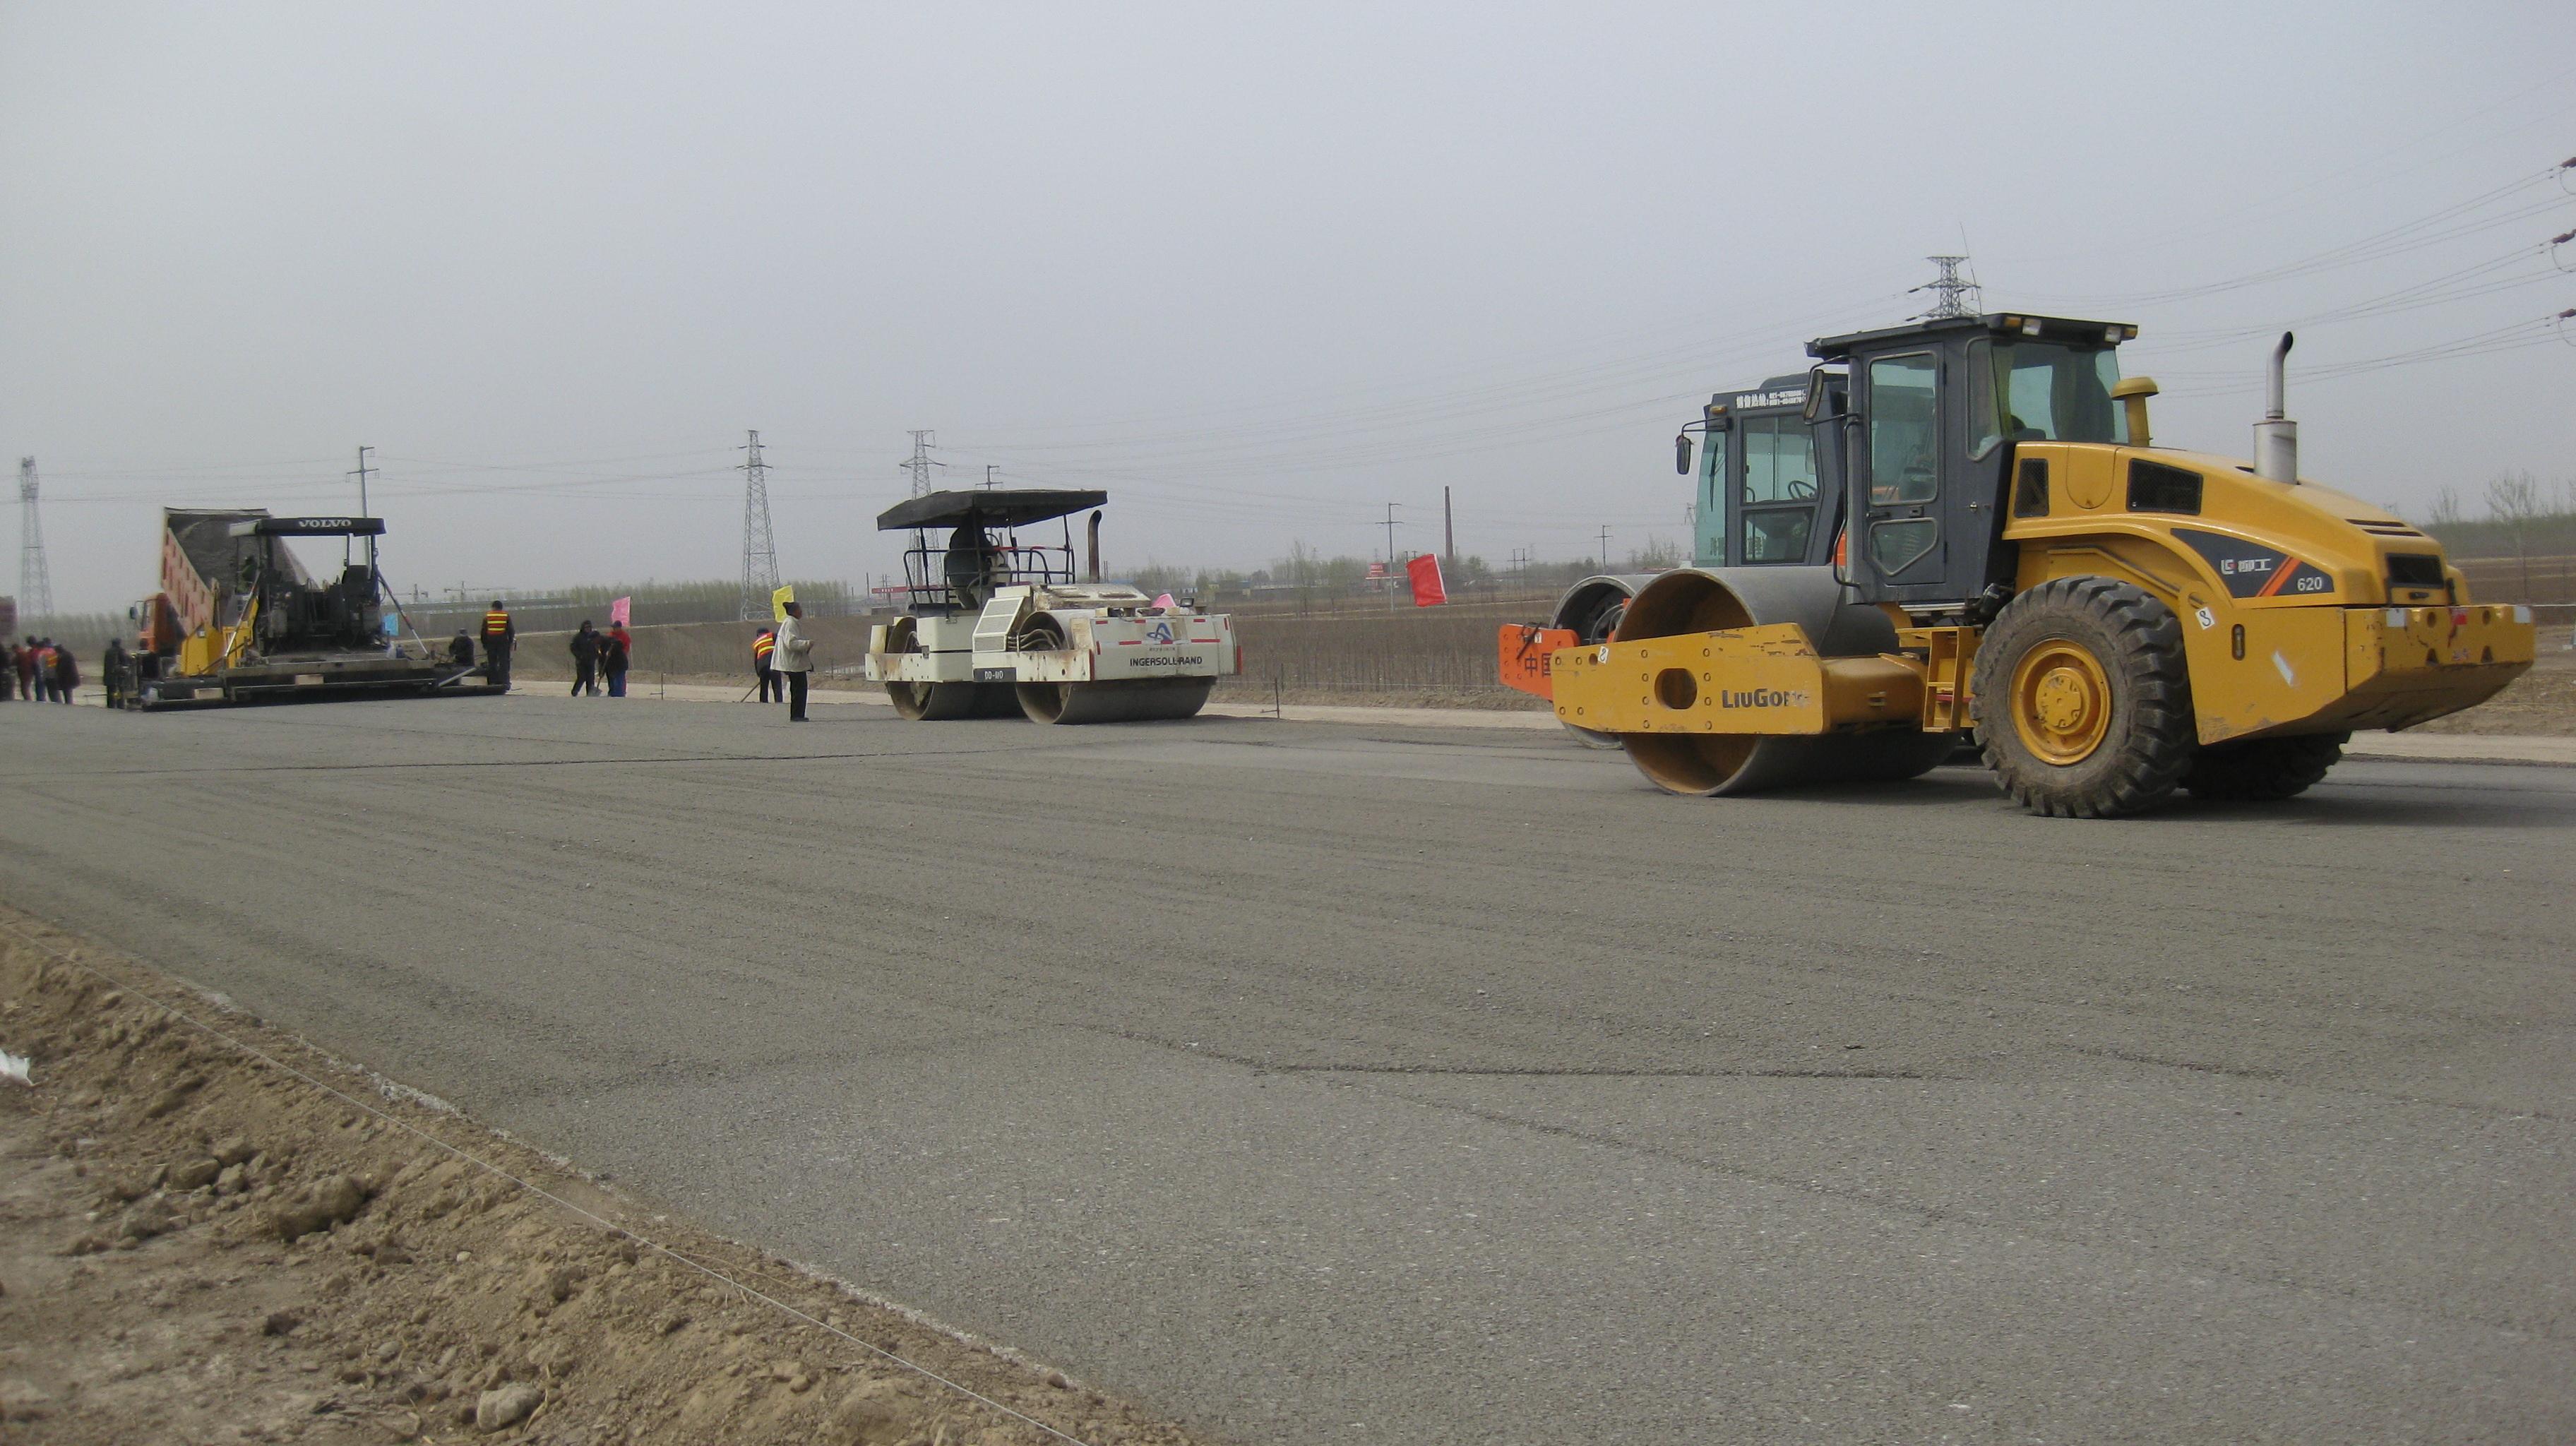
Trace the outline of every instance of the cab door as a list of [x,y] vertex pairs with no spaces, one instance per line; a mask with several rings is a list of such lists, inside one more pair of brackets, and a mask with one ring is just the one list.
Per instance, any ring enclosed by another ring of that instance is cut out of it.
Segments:
[[1858,519],[1849,557],[1849,575],[1872,598],[1900,601],[1936,594],[1947,579],[1947,539],[1942,512],[1944,433],[1941,400],[1942,359],[1936,348],[1926,348],[1858,359],[1853,378],[1859,397],[1852,471],[1851,515]]
[[1868,600],[1919,606],[1968,603],[1986,590],[1988,562],[1999,528],[1997,480],[2011,459],[2009,446],[1986,446],[1980,459],[1970,459],[1969,360],[1955,341],[1853,359],[1859,416],[1848,434],[1852,478],[1850,514],[1858,518],[1847,575]]

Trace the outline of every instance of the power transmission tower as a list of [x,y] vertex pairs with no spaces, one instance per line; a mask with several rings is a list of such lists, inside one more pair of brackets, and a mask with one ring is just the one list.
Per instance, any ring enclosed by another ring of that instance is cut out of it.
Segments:
[[54,611],[49,572],[38,507],[39,483],[35,458],[26,455],[20,462],[20,498],[22,506],[22,542],[20,604],[22,618],[49,618]]
[[758,431],[748,431],[747,460],[741,467],[746,473],[743,533],[742,586],[740,617],[746,621],[766,621],[772,617],[772,597],[781,584],[765,482],[765,468]]
[[935,444],[935,431],[926,428],[909,431],[915,445],[912,457],[898,466],[911,474],[911,495],[916,497],[928,495],[931,491],[931,468],[945,468],[947,464],[937,461],[929,456],[929,451]]
[[1970,259],[1963,255],[1936,255],[1926,258],[1939,268],[1939,274],[1933,281],[1911,289],[1909,294],[1927,291],[1935,293],[1935,303],[1922,319],[1944,319],[1977,315],[1982,305],[1981,289],[1975,281],[1960,276],[1960,269]]

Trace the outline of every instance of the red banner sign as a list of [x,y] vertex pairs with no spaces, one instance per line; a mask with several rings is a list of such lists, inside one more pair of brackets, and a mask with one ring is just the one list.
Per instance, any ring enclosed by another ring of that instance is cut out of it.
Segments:
[[1444,604],[1447,599],[1438,556],[1427,553],[1410,559],[1406,565],[1416,607]]

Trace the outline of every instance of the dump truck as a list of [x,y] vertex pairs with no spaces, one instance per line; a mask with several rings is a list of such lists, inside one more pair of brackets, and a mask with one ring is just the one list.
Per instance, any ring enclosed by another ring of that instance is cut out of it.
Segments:
[[[470,660],[451,661],[443,649],[405,632],[399,608],[386,594],[377,565],[377,540],[385,531],[381,518],[358,516],[277,517],[263,509],[163,510],[160,591],[130,610],[139,632],[132,704],[148,709],[200,703],[493,691]],[[295,539],[340,539],[344,555],[340,571],[327,582],[317,580],[287,543]]]
[[[1818,339],[1800,412],[1815,441],[1817,506],[1840,508],[1839,530],[1823,563],[1697,567],[1660,574],[1636,591],[1607,639],[1502,637],[1506,678],[1551,697],[1559,719],[1618,741],[1647,780],[1674,794],[1727,795],[1808,782],[1910,778],[1945,760],[1971,728],[2000,787],[2034,814],[2100,818],[2151,810],[2181,789],[2214,800],[2286,800],[2322,779],[2355,729],[2401,729],[2481,703],[2531,666],[2537,636],[2529,607],[2478,603],[2437,542],[2389,512],[2299,476],[2296,425],[2285,413],[2287,334],[2275,349],[2252,461],[2156,446],[2148,422],[2153,380],[2120,377],[2116,354],[2133,324],[1990,312]],[[1730,537],[1764,505],[1731,488],[1721,500]],[[1714,414],[1702,426],[1715,447],[1736,421]],[[1686,471],[1693,440],[1686,431],[1675,450]]]
[[[1043,724],[1072,724],[1188,718],[1200,712],[1218,679],[1240,672],[1241,656],[1230,617],[1099,578],[1099,530],[1107,493],[1097,490],[992,488],[915,496],[879,515],[878,529],[915,534],[904,555],[903,614],[872,629],[863,674],[883,684],[899,716],[911,721],[1020,715]],[[1070,517],[1088,510],[1086,567],[1077,575]],[[1021,531],[1051,521],[1062,524],[1060,542],[1023,542]]]

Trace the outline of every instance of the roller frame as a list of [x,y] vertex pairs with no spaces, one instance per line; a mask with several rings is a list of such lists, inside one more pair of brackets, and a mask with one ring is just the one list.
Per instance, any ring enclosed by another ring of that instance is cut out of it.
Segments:
[[[1613,649],[1640,648],[1639,662],[1664,653],[1660,667],[1680,664],[1683,641],[1698,635],[1752,630],[1741,642],[1813,671],[1814,712],[1803,734],[1779,731],[1789,724],[1774,715],[1761,731],[1611,730],[1626,746],[1632,763],[1655,785],[1675,793],[1724,796],[1792,786],[1914,778],[1945,761],[1956,748],[1956,734],[1921,730],[1918,689],[1905,707],[1885,706],[1872,716],[1836,718],[1824,704],[1836,660],[1853,660],[1840,674],[1861,684],[1857,696],[1863,703],[1879,687],[1902,688],[1883,659],[1899,647],[1895,625],[1882,610],[1853,602],[1830,568],[1774,567],[1683,570],[1658,575],[1632,599]],[[1602,666],[1601,648],[1564,650],[1557,655],[1558,716],[1572,728],[1590,715],[1592,690],[1576,678]],[[1725,691],[1731,679],[1713,675],[1695,687]],[[1629,680],[1621,674],[1619,694],[1630,695]]]

